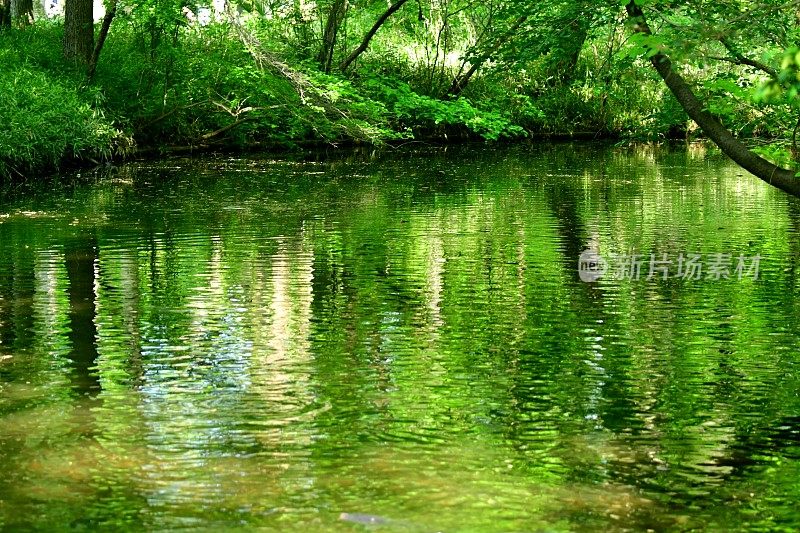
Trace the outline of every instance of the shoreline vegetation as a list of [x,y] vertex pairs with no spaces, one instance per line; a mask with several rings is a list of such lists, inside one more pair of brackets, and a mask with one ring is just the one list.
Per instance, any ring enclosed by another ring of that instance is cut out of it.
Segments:
[[[542,139],[612,139],[627,143],[699,138],[703,133],[689,118],[682,96],[659,78],[657,59],[667,52],[705,104],[699,118],[711,115],[770,162],[793,169],[797,128],[795,101],[800,84],[792,42],[798,31],[778,4],[757,21],[743,19],[738,1],[720,4],[717,27],[711,27],[690,7],[678,9],[661,2],[650,2],[651,15],[681,24],[679,29],[660,22],[656,32],[630,25],[644,15],[637,4],[598,7],[589,1],[543,3],[534,7],[512,0],[477,3],[458,0],[374,2],[360,1],[229,3],[216,10],[175,0],[109,1],[77,30],[69,13],[44,16],[43,7],[14,0],[0,1],[0,179],[26,179],[70,166],[94,165],[135,157],[218,150],[277,151],[306,146],[372,145],[395,146],[403,143],[464,141],[509,142]],[[777,20],[788,29],[779,36],[773,30]]]

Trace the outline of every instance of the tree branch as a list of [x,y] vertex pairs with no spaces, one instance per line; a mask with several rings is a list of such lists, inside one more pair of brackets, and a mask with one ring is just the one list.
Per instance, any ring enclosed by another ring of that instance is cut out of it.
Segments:
[[365,35],[361,43],[339,66],[339,70],[343,72],[368,48],[370,41],[390,16],[400,9],[408,0],[398,0],[386,10]]
[[200,140],[205,141],[222,134],[236,127],[249,120],[250,120],[250,117],[246,116],[239,119],[230,124],[212,132],[205,134],[200,137]]
[[473,62],[469,70],[462,75],[454,78],[451,86],[444,95],[445,98],[452,97],[458,97],[470,81],[472,77],[483,64],[495,53],[512,38],[527,19],[528,15],[523,15],[517,19],[513,25],[503,35],[496,39],[490,48]]
[[772,67],[754,59],[751,59],[745,56],[735,48],[728,38],[723,36],[719,40],[720,42],[732,56],[732,58],[721,58],[719,59],[737,64],[749,66],[761,71],[767,74],[774,79],[777,79],[779,74],[777,70]]
[[[795,178],[795,172],[775,165],[752,152],[743,144],[714,116],[706,108],[698,99],[689,85],[674,68],[668,56],[658,50],[651,50],[655,52],[650,59],[652,65],[690,118],[695,121],[705,134],[729,157],[740,166],[762,180],[794,196],[800,197],[800,179]],[[642,10],[634,0],[630,0],[626,6],[626,11],[635,32],[647,35],[653,35]]]
[[117,6],[117,0],[111,0],[109,7],[103,19],[98,39],[89,62],[87,70],[87,84],[91,82],[94,76],[99,58],[101,52],[109,32],[110,27],[116,14]]

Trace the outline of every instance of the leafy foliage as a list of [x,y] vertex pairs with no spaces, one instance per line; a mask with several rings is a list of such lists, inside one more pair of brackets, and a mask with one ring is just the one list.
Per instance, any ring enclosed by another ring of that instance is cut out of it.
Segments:
[[[91,86],[87,87],[83,74],[60,57],[62,30],[59,21],[41,21],[26,30],[1,30],[0,47],[8,60],[1,66],[4,86],[15,93],[1,112],[16,116],[34,112],[30,125],[49,120],[53,128],[68,127],[75,146],[17,145],[25,136],[4,132],[2,153],[15,155],[18,168],[56,165],[64,158],[106,157],[135,141],[138,146],[288,146],[303,142],[359,142],[377,144],[410,138],[476,137],[489,141],[545,135],[585,134],[637,140],[657,140],[694,134],[688,117],[646,63],[658,51],[667,52],[712,112],[739,136],[774,139],[777,151],[789,146],[796,122],[800,76],[797,22],[789,6],[771,0],[755,5],[743,0],[727,0],[723,3],[636,1],[659,26],[653,36],[631,31],[624,14],[624,3],[556,0],[532,4],[522,0],[419,0],[380,20],[388,5],[382,0],[352,0],[340,19],[328,24],[332,3],[280,0],[241,1],[218,13],[199,2],[184,0],[122,0]],[[317,59],[326,26],[334,65],[351,54],[377,19],[384,22],[348,72],[321,73]]]
[[445,127],[461,126],[473,133],[487,140],[495,140],[524,136],[525,130],[511,121],[508,116],[495,112],[477,109],[468,99],[462,98],[450,101],[439,100],[414,92],[408,83],[388,78],[373,77],[366,80],[363,85],[375,97],[385,102],[400,127],[407,130],[418,128],[434,129]]
[[18,62],[8,50],[0,48],[0,124],[4,124],[0,131],[0,175],[9,174],[23,176],[56,166],[67,160],[98,160],[110,158],[113,154],[126,151],[130,141],[104,114],[101,108],[101,95],[80,92],[66,80],[58,79],[34,65]]

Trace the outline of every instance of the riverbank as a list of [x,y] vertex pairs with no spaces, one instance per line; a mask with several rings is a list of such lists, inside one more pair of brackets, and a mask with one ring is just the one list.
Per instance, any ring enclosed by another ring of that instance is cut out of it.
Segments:
[[387,56],[366,57],[346,75],[321,73],[317,66],[278,48],[266,61],[237,39],[226,24],[205,26],[202,30],[181,27],[171,41],[143,42],[140,28],[120,21],[106,45],[94,78],[89,83],[84,70],[62,59],[63,27],[45,21],[24,29],[0,31],[0,123],[6,125],[0,135],[0,178],[22,179],[37,177],[68,166],[93,165],[148,155],[210,151],[284,151],[308,146],[393,145],[416,141],[433,142],[473,141],[512,142],[535,139],[604,138],[651,141],[687,137],[688,120],[655,79],[636,80],[621,72],[612,83],[578,78],[564,85],[521,87],[496,76],[476,77],[460,98],[442,98],[435,89],[420,83],[421,69]]

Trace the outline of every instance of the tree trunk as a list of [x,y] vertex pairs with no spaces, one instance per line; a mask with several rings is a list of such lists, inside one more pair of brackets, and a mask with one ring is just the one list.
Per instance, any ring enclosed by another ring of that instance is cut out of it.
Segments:
[[80,64],[89,65],[93,52],[94,33],[93,20],[93,0],[66,0],[64,26],[65,33],[63,51],[66,58]]
[[99,58],[101,52],[108,34],[111,24],[116,14],[117,6],[117,0],[111,0],[107,7],[106,13],[103,19],[98,39],[89,62],[87,72],[87,81],[91,81],[93,79]]
[[499,37],[485,53],[470,63],[471,67],[463,74],[454,79],[451,86],[445,94],[445,98],[454,98],[458,97],[468,84],[473,76],[488,59],[505,45],[512,38],[527,19],[527,14],[518,18],[509,30]]
[[[800,197],[800,179],[795,177],[795,172],[776,166],[751,151],[732,134],[719,120],[706,110],[682,76],[674,70],[670,59],[664,54],[659,52],[650,58],[651,63],[687,114],[720,149],[725,154],[740,166],[762,180],[790,194]],[[653,35],[640,7],[632,0],[626,6],[626,10],[636,32]]]
[[370,42],[375,35],[392,14],[399,10],[408,0],[398,0],[386,10],[365,35],[361,43],[340,65],[339,69],[343,72],[368,48]]
[[322,45],[319,53],[317,59],[321,69],[326,73],[330,73],[332,65],[334,50],[337,36],[339,28],[344,18],[346,10],[346,0],[334,0],[330,10],[324,31]]
[[575,80],[577,67],[581,52],[588,36],[589,26],[589,18],[581,10],[581,6],[576,4],[575,9],[569,13],[570,20],[564,29],[563,48],[559,53],[552,53],[551,60],[546,67],[547,76],[553,86],[568,86]]
[[11,23],[10,9],[10,5],[9,0],[0,0],[0,29],[10,27]]
[[10,0],[10,15],[13,25],[17,27],[22,27],[30,25],[34,23],[33,6],[33,0]]

